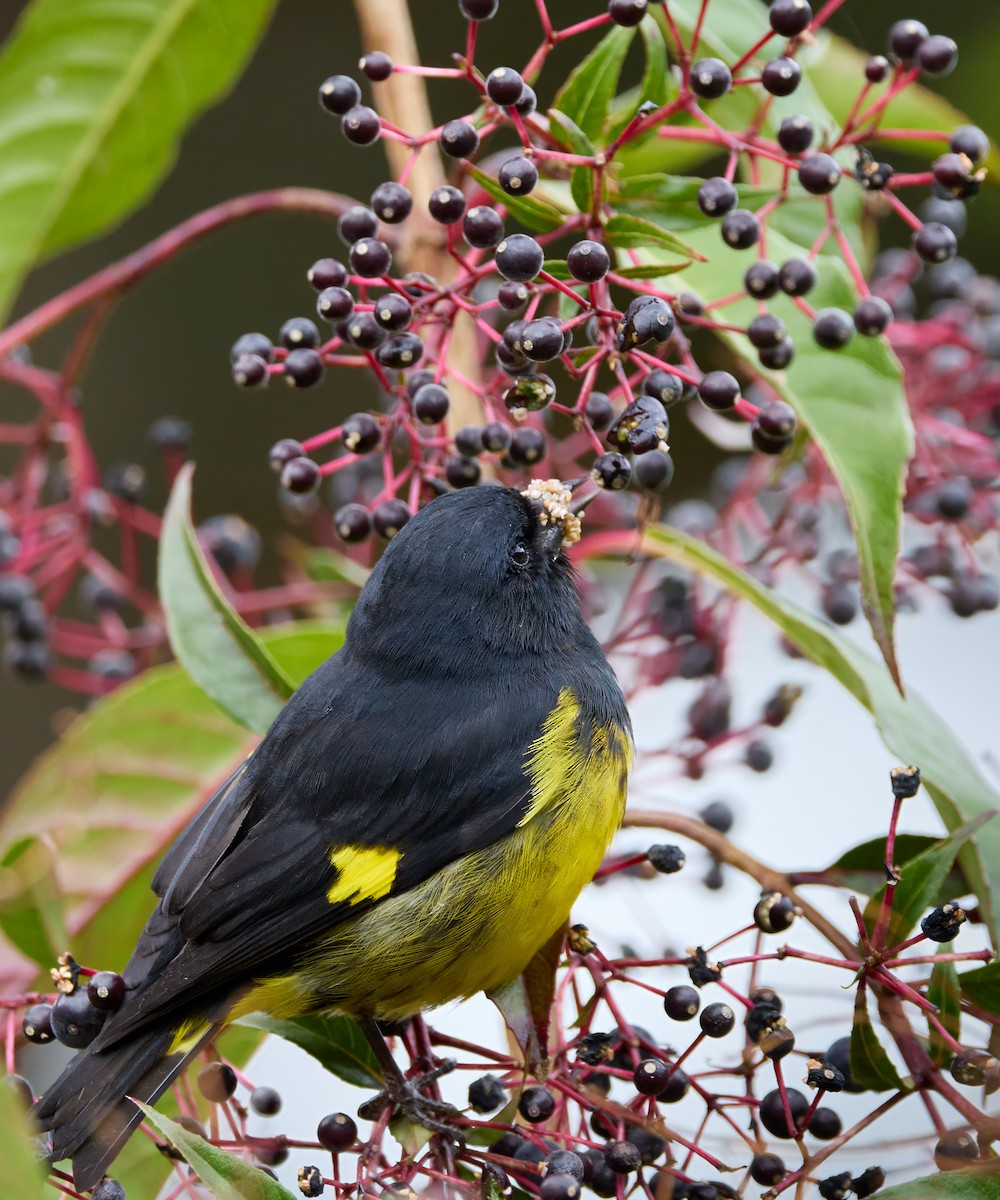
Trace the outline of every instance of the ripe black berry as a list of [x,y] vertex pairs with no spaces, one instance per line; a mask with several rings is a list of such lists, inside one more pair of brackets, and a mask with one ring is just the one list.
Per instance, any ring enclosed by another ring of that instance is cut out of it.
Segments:
[[921,260],[931,264],[944,262],[952,258],[957,251],[957,240],[953,231],[941,222],[927,222],[913,236],[912,245]]
[[511,441],[511,430],[501,422],[490,422],[482,428],[481,439],[483,448],[491,453],[504,454],[508,451]]
[[875,1166],[867,1169],[860,1175],[851,1179],[851,1189],[858,1200],[865,1200],[879,1190],[885,1183],[885,1172],[881,1167]]
[[307,272],[307,281],[319,292],[331,287],[345,287],[349,279],[349,273],[343,264],[333,258],[325,258],[315,261]]
[[[770,1133],[778,1138],[789,1139],[794,1136],[794,1129],[790,1131],[786,1114],[779,1089],[775,1088],[762,1098],[758,1111],[761,1122]],[[788,1088],[787,1095],[793,1126],[797,1126],[805,1114],[809,1106],[807,1099],[799,1090]]]
[[605,1164],[615,1173],[621,1175],[626,1175],[638,1170],[642,1164],[641,1154],[637,1146],[627,1140],[609,1141],[605,1146],[603,1152]]
[[732,210],[738,202],[738,195],[737,190],[731,182],[723,177],[712,177],[704,182],[699,188],[697,194],[697,205],[705,215],[712,217],[721,217]]
[[939,488],[936,497],[935,506],[939,515],[947,520],[961,520],[968,514],[971,504],[972,494],[968,482],[963,478],[945,481]]
[[424,351],[424,343],[419,336],[411,332],[401,332],[390,336],[377,350],[376,357],[381,364],[392,369],[405,370],[420,361]]
[[479,144],[479,135],[475,127],[469,122],[459,119],[455,119],[444,124],[439,135],[439,143],[444,153],[451,157],[458,158],[467,157],[475,152]]
[[921,22],[913,19],[903,19],[894,23],[889,30],[888,39],[889,48],[896,57],[904,61],[914,58],[918,50],[929,34],[927,27]]
[[791,442],[795,431],[796,419],[794,410],[784,401],[765,401],[753,423],[753,428],[756,432],[755,443],[759,440],[774,448],[771,452],[779,452],[787,447]]
[[534,90],[525,83],[520,98],[514,106],[515,110],[523,117],[529,116],[537,109],[537,96]]
[[670,486],[675,473],[675,465],[669,453],[661,451],[639,455],[633,464],[632,480],[638,486],[650,491],[661,491]]
[[951,151],[965,155],[975,165],[979,164],[988,154],[990,147],[990,142],[987,136],[980,128],[970,125],[962,125],[955,129],[951,137],[949,145]]
[[348,110],[342,117],[341,128],[345,137],[354,144],[364,146],[374,144],[381,136],[381,122],[377,113],[368,106],[358,104]]
[[35,1044],[46,1044],[51,1042],[55,1036],[52,1027],[52,1006],[40,1003],[30,1006],[26,1011],[22,1020],[22,1030],[26,1039]]
[[303,456],[291,460],[286,464],[281,473],[280,480],[282,487],[296,495],[305,495],[314,491],[319,485],[321,476],[317,464],[307,457]]
[[723,1002],[713,1002],[700,1011],[699,1020],[703,1032],[708,1036],[714,1038],[720,1038],[729,1033],[735,1027],[735,1013],[729,1005]]
[[466,202],[463,193],[458,189],[449,185],[444,185],[434,190],[428,201],[428,209],[434,220],[442,224],[448,225],[453,224],[460,220],[465,212]]
[[700,1005],[700,996],[696,989],[688,985],[676,985],[668,989],[664,997],[664,1009],[667,1015],[674,1020],[685,1021],[692,1019],[698,1013]]
[[540,1086],[534,1086],[526,1089],[522,1094],[518,1104],[518,1110],[522,1117],[533,1125],[546,1121],[553,1113],[555,1109],[555,1099],[549,1090]]
[[647,0],[610,0],[608,11],[613,22],[624,27],[633,27],[639,25],[647,10]]
[[764,313],[753,319],[747,329],[747,336],[753,346],[759,349],[772,348],[780,343],[788,335],[784,322],[778,317],[769,313]]
[[792,154],[804,153],[811,146],[814,136],[814,128],[811,120],[806,115],[793,115],[783,119],[777,133],[777,140],[779,144],[787,153]]
[[371,517],[368,511],[363,505],[356,503],[348,503],[337,510],[333,518],[333,526],[338,536],[344,541],[350,544],[358,543],[368,538],[372,531],[372,524]]
[[920,922],[921,931],[931,940],[940,943],[951,941],[957,936],[961,926],[966,920],[966,915],[963,909],[955,902],[950,902],[935,909]]
[[581,1193],[581,1185],[579,1180],[568,1174],[562,1173],[546,1173],[539,1187],[539,1195],[542,1200],[578,1200]]
[[87,994],[90,1001],[96,1008],[109,1011],[115,1011],[120,1007],[125,997],[126,989],[124,980],[120,974],[108,971],[101,971],[90,977],[87,983]]
[[320,337],[319,332],[314,322],[307,318],[299,317],[287,320],[280,328],[279,337],[281,344],[289,349],[306,348],[316,348],[320,343]]
[[828,1141],[839,1136],[842,1130],[842,1125],[840,1117],[833,1109],[826,1107],[819,1107],[814,1112],[807,1125],[808,1132],[814,1137],[820,1140]]
[[374,349],[385,340],[386,334],[376,321],[373,312],[354,312],[349,318],[336,327],[337,332],[353,345],[361,349],[370,350]]
[[769,1153],[762,1153],[754,1156],[750,1165],[750,1173],[753,1180],[762,1186],[769,1187],[778,1183],[787,1174],[787,1169],[783,1161],[776,1155]]
[[538,430],[531,428],[521,428],[513,432],[509,454],[510,458],[513,463],[524,466],[531,465],[537,462],[545,455],[545,442],[544,435]]
[[469,1104],[477,1113],[489,1113],[501,1107],[507,1100],[507,1093],[500,1080],[492,1074],[487,1074],[472,1081],[469,1086],[468,1093]]
[[738,382],[730,373],[723,371],[713,371],[704,376],[698,387],[698,396],[707,407],[716,411],[727,411],[733,408],[740,395],[740,387]]
[[585,414],[593,429],[597,432],[601,432],[609,427],[614,417],[614,407],[606,394],[599,392],[590,392],[585,407]]
[[598,456],[594,461],[591,471],[591,478],[601,487],[610,490],[622,490],[627,486],[631,477],[631,466],[628,459],[622,454],[615,452],[610,452]]
[[393,180],[389,180],[377,185],[371,196],[371,207],[381,220],[388,224],[402,223],[412,210],[413,198],[409,190],[403,185]]
[[346,449],[356,454],[364,454],[369,452],[379,445],[381,438],[379,423],[369,413],[359,413],[353,415],[346,420],[342,427],[342,441]]
[[530,359],[537,362],[549,361],[559,356],[563,346],[563,334],[561,324],[553,317],[541,317],[525,323],[519,338],[521,352]]
[[883,82],[888,76],[890,69],[889,61],[882,55],[871,56],[866,64],[865,71],[865,76],[868,82],[874,84]]
[[665,407],[678,402],[683,397],[685,385],[682,379],[672,372],[661,369],[654,369],[644,379],[642,385],[642,394],[656,398]]
[[117,1180],[105,1176],[94,1188],[91,1194],[91,1200],[126,1200],[126,1192],[124,1186]]
[[476,206],[465,213],[462,229],[464,238],[469,245],[481,249],[490,248],[502,241],[504,233],[504,222],[497,211],[485,206]]
[[361,89],[355,80],[345,75],[334,75],[325,80],[320,86],[318,96],[320,105],[328,111],[337,115],[343,115],[361,102]]
[[718,58],[706,58],[696,62],[690,69],[690,86],[695,95],[704,99],[716,99],[726,94],[732,88],[733,78],[728,66]]
[[801,33],[808,27],[813,15],[810,5],[806,0],[774,0],[769,13],[769,19],[772,29],[778,34],[785,37],[793,37]]
[[521,97],[525,85],[521,76],[514,68],[504,67],[497,67],[488,74],[486,82],[486,90],[489,97],[494,103],[506,107],[514,106]]
[[801,68],[796,60],[787,56],[779,56],[766,63],[761,73],[761,83],[765,90],[772,95],[782,97],[792,94],[797,88],[801,80],[802,72]]
[[825,308],[818,313],[813,324],[813,336],[818,345],[825,349],[835,350],[841,348],[851,340],[855,332],[853,320],[849,314],[838,308]]
[[346,246],[350,246],[360,238],[371,237],[376,233],[378,226],[378,217],[373,210],[362,205],[355,205],[342,214],[338,221],[338,235]]
[[633,1080],[637,1091],[644,1095],[657,1095],[666,1085],[669,1079],[670,1071],[669,1065],[662,1060],[650,1058],[641,1061],[635,1068],[633,1074]]
[[264,335],[260,333],[247,333],[238,338],[231,348],[230,355],[231,362],[234,363],[243,356],[252,355],[262,359],[266,363],[272,361],[274,348],[272,342]]
[[388,273],[392,260],[391,251],[386,243],[372,237],[363,237],[352,245],[349,254],[350,265],[353,273],[364,278],[376,278]]
[[377,298],[374,305],[374,316],[379,325],[388,330],[396,331],[405,329],[412,318],[413,310],[408,300],[396,292],[391,292]]
[[604,278],[610,268],[611,263],[608,251],[601,243],[591,240],[583,240],[572,246],[567,255],[567,266],[571,275],[581,283],[594,283]]
[[297,349],[289,352],[284,362],[284,376],[287,385],[293,387],[306,387],[314,385],[322,378],[324,371],[324,366],[322,358],[314,349]]
[[525,305],[531,293],[523,282],[505,281],[499,287],[497,293],[497,299],[501,308],[509,312],[515,312],[521,310]]
[[979,1149],[977,1140],[974,1134],[968,1131],[949,1132],[941,1137],[937,1143],[934,1152],[935,1163],[940,1171],[956,1170],[979,1157]]
[[370,80],[377,82],[385,81],[392,73],[394,65],[392,59],[382,51],[374,51],[366,54],[359,60],[358,67]]
[[52,1007],[51,1016],[52,1032],[61,1043],[73,1049],[82,1049],[89,1045],[96,1037],[103,1026],[108,1013],[91,1004],[85,988],[77,988],[72,994],[60,994]]
[[949,37],[941,35],[933,35],[925,39],[917,50],[916,61],[922,71],[929,74],[947,75],[954,69],[958,58],[958,49],[954,40]]
[[884,332],[893,319],[892,309],[888,302],[877,296],[868,296],[859,300],[854,309],[853,320],[855,327],[859,333],[865,336],[877,336]]
[[779,284],[782,291],[791,296],[804,296],[814,287],[817,281],[817,274],[814,266],[810,261],[803,259],[791,259],[782,264],[779,270]]
[[527,282],[536,277],[544,262],[544,255],[541,247],[535,239],[525,234],[514,234],[505,238],[497,247],[495,258],[498,269],[505,279],[518,283]]
[[620,350],[636,347],[650,340],[654,340],[660,343],[666,342],[673,333],[676,323],[672,309],[666,301],[656,296],[644,295],[637,297],[631,301],[617,327],[617,343]]
[[798,170],[799,180],[805,190],[816,195],[828,194],[834,190],[841,178],[841,170],[839,165],[831,155],[820,152],[808,155],[800,164]]
[[316,307],[318,315],[323,319],[333,323],[343,320],[350,316],[354,309],[354,296],[344,287],[328,287],[318,294]]
[[424,424],[432,425],[438,423],[444,419],[449,409],[450,399],[448,392],[443,386],[435,383],[427,383],[420,387],[413,397],[413,410],[417,420]]
[[774,296],[779,289],[778,268],[773,263],[762,259],[752,264],[745,273],[743,279],[744,290],[754,299],[768,299]]
[[468,20],[485,21],[493,18],[498,10],[499,0],[459,0],[459,8],[462,15]]
[[460,488],[474,486],[480,482],[481,476],[481,469],[479,463],[473,458],[467,457],[459,454],[449,457],[445,464],[445,476],[448,483],[454,488]]
[[510,195],[522,195],[530,193],[536,185],[538,180],[538,172],[533,162],[521,154],[505,161],[500,167],[498,173],[498,181],[505,192]]
[[794,921],[796,914],[795,904],[790,898],[778,892],[769,892],[764,894],[755,906],[753,916],[757,928],[766,933],[779,933],[788,929]]
[[824,1178],[818,1183],[818,1191],[823,1200],[846,1200],[852,1189],[852,1180],[849,1172],[844,1172],[837,1175]]
[[722,238],[728,246],[734,249],[741,250],[749,248],[758,242],[760,237],[760,224],[755,214],[747,209],[735,209],[723,218],[721,229]]
[[271,470],[280,475],[285,465],[294,458],[304,455],[302,444],[293,439],[288,438],[280,440],[272,446],[269,452],[268,461]]
[[400,499],[391,499],[377,506],[372,514],[372,519],[375,530],[378,534],[387,540],[391,540],[403,527],[409,520],[411,516],[408,506]]
[[317,1141],[326,1149],[333,1152],[345,1149],[354,1143],[357,1137],[357,1127],[353,1119],[347,1114],[338,1112],[325,1116],[319,1123],[317,1130]]

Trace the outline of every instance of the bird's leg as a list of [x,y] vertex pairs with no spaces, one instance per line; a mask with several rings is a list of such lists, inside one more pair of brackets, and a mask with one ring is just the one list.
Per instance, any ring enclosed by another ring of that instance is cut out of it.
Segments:
[[370,1018],[359,1019],[359,1024],[383,1071],[384,1087],[382,1091],[359,1107],[359,1115],[365,1119],[376,1120],[389,1104],[413,1123],[458,1142],[462,1141],[461,1131],[448,1121],[458,1114],[455,1106],[423,1095],[421,1090],[454,1068],[453,1060],[446,1060],[434,1069],[411,1080],[406,1079],[390,1051],[375,1021]]

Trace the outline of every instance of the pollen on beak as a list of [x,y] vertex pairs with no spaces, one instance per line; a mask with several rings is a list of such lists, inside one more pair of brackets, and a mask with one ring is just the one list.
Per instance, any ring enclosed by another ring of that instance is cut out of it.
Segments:
[[532,503],[538,514],[539,523],[543,526],[542,541],[545,550],[554,557],[564,545],[573,545],[581,536],[581,520],[571,505],[573,490],[583,480],[575,480],[568,484],[556,479],[545,480],[533,480],[523,493]]

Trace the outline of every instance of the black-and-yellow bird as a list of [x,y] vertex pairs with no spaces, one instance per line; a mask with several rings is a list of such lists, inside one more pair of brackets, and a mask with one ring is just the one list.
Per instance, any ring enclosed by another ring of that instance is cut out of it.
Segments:
[[[152,882],[158,903],[124,972],[128,992],[121,1008],[36,1105],[36,1118],[51,1135],[52,1161],[72,1157],[77,1188],[93,1188],[141,1118],[130,1097],[153,1102],[190,1058],[226,1024],[254,1010],[284,1017],[331,1009],[356,1016],[387,1062],[375,1019],[395,1019],[510,982],[565,922],[571,906],[593,875],[623,816],[632,736],[624,698],[602,650],[584,621],[563,541],[577,523],[557,485],[535,484],[526,495],[504,487],[480,486],[444,495],[420,511],[389,545],[358,598],[342,648],[299,688],[252,755],[214,795],[167,852]],[[388,1098],[402,1106],[418,1097],[387,1068]]]

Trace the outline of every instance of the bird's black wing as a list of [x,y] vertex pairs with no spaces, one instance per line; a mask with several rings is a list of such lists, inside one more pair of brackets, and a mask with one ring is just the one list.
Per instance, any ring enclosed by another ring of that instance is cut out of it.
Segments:
[[[237,984],[279,969],[324,932],[384,897],[413,887],[456,858],[491,843],[514,829],[532,801],[527,755],[559,699],[561,689],[543,676],[511,678],[504,689],[465,682],[429,690],[423,682],[381,680],[373,687],[370,675],[337,656],[317,672],[293,697],[253,756],[217,793],[166,856],[154,882],[161,901],[129,964],[131,976],[144,975],[139,995],[101,1035],[99,1046],[108,1046],[170,1013],[192,1012],[207,998],[225,998]],[[390,851],[391,875],[371,877],[378,850]]]

